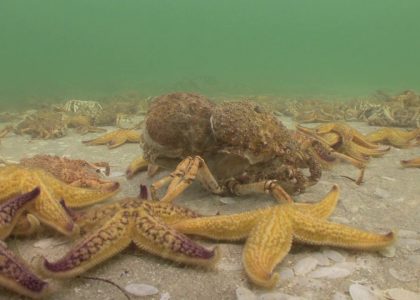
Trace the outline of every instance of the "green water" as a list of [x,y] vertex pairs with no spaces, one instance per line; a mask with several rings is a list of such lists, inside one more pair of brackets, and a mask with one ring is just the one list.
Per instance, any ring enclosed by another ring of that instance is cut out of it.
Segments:
[[175,90],[194,91],[209,94],[355,95],[370,94],[376,90],[399,91],[407,88],[420,90],[420,0],[325,1],[320,0],[208,1],[201,0],[109,1],[102,0],[66,1],[1,0],[0,5],[0,101],[17,101],[37,97],[80,98],[97,98],[109,94],[136,91],[143,95],[151,95]]

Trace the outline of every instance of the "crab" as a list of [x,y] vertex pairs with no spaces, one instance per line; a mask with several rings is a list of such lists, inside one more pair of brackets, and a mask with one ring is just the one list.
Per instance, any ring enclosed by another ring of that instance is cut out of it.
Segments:
[[[172,181],[168,188],[171,192],[167,193],[165,197],[170,198],[178,196],[196,177],[206,188],[216,194],[227,194],[240,195],[255,192],[271,193],[276,199],[291,201],[289,194],[303,192],[305,188],[316,183],[321,175],[321,167],[311,152],[305,152],[293,139],[288,129],[272,114],[266,111],[259,105],[249,102],[228,102],[217,105],[201,95],[185,93],[171,93],[156,98],[151,104],[145,120],[145,126],[141,141],[145,157],[134,160],[127,170],[129,176],[148,165],[149,171],[156,166],[175,170],[171,175],[156,182],[151,188],[153,195],[156,190]],[[310,176],[303,175],[301,168],[309,168]]]
[[66,135],[67,131],[67,125],[63,121],[61,113],[50,111],[38,111],[29,115],[21,122],[16,126],[15,131],[16,134],[29,134],[32,138],[51,139],[62,137]]
[[88,101],[72,99],[73,100],[68,100],[64,105],[63,107],[66,112],[71,112],[89,116],[91,117],[95,117],[101,113],[103,109],[100,103],[99,103],[95,101]]
[[41,168],[50,173],[67,184],[78,187],[89,188],[93,188],[112,191],[116,189],[119,184],[113,181],[104,179],[101,175],[101,168],[105,168],[105,175],[109,175],[110,171],[109,164],[105,162],[91,163],[87,161],[79,159],[71,159],[64,157],[47,155],[39,154],[41,155],[36,155],[30,158],[25,158],[21,159],[19,164],[22,166],[32,168]]

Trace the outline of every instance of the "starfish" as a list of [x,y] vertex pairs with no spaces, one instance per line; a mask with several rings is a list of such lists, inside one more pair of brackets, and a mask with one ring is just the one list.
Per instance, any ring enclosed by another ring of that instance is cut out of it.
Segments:
[[374,250],[388,246],[395,240],[392,232],[382,235],[356,229],[349,226],[329,222],[325,219],[331,215],[336,205],[339,192],[338,186],[335,185],[326,197],[320,203],[310,204],[288,203],[254,211],[237,214],[195,218],[181,221],[172,225],[174,229],[185,234],[191,234],[218,240],[225,240],[229,241],[246,240],[242,258],[247,275],[254,284],[268,288],[274,287],[279,278],[278,274],[273,274],[273,270],[284,258],[290,250],[293,242],[299,242],[314,245],[327,245],[351,249],[368,250]]
[[382,128],[368,134],[367,138],[370,142],[388,144],[398,148],[406,148],[411,146],[415,146],[420,144],[420,129],[415,129],[411,131],[407,131],[396,128],[390,128]]
[[141,134],[137,130],[127,129],[119,129],[114,131],[107,133],[97,138],[91,140],[83,141],[83,143],[90,145],[103,145],[107,144],[109,149],[112,149],[120,146],[126,143],[136,143],[140,142],[141,138]]
[[142,200],[135,198],[126,198],[116,203],[101,207],[81,215],[76,218],[82,232],[90,232],[72,247],[67,254],[56,262],[51,262],[43,258],[40,264],[41,271],[47,276],[55,278],[66,278],[76,276],[86,271],[120,252],[133,242],[138,248],[159,256],[181,263],[210,267],[216,263],[219,257],[218,248],[209,250],[191,240],[186,236],[172,229],[170,224],[186,219],[198,217],[199,215],[188,209],[161,202]]
[[381,156],[390,150],[390,148],[378,145],[371,142],[360,132],[345,123],[337,123],[329,123],[320,125],[314,128],[306,128],[302,126],[297,126],[297,129],[313,136],[323,142],[327,144],[335,150],[347,155],[366,164],[370,156],[376,157]]
[[13,130],[13,127],[11,126],[7,126],[3,128],[0,131],[0,138],[2,138],[6,136],[9,132]]
[[43,298],[49,293],[49,284],[33,273],[30,267],[19,257],[9,250],[4,242],[0,241],[0,285],[19,294],[32,298]]
[[418,157],[413,159],[407,160],[401,160],[401,164],[402,166],[407,168],[410,167],[420,167],[420,157]]
[[[68,235],[75,233],[78,229],[68,212],[68,210],[64,204],[63,199],[68,206],[72,208],[77,208],[87,206],[98,202],[108,198],[115,194],[118,190],[119,185],[116,185],[115,189],[111,191],[104,191],[100,190],[75,187],[68,185],[41,169],[23,167],[18,165],[10,165],[0,168],[0,177],[2,180],[0,183],[0,191],[1,199],[6,199],[18,193],[24,193],[30,191],[35,187],[40,187],[40,195],[26,210],[31,214],[26,216],[31,224],[34,223],[34,218],[58,231],[63,234]],[[17,232],[24,234],[25,230],[20,227],[16,228]],[[32,227],[23,222],[24,226],[28,227],[28,232]]]

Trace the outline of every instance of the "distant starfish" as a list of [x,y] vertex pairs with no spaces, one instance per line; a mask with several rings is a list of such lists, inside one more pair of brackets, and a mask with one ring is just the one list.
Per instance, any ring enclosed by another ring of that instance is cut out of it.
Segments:
[[111,149],[118,147],[126,143],[136,143],[140,142],[141,138],[141,134],[138,130],[128,129],[120,129],[107,133],[96,138],[91,140],[83,141],[83,143],[90,145],[108,145],[108,148]]
[[293,241],[314,245],[327,245],[351,249],[374,250],[388,246],[395,240],[392,232],[382,235],[360,230],[344,225],[329,222],[325,219],[330,216],[335,208],[339,192],[338,186],[335,185],[326,197],[320,203],[310,204],[288,203],[254,211],[237,214],[195,218],[181,221],[171,226],[179,232],[201,236],[217,240],[226,240],[231,241],[246,240],[243,255],[243,261],[246,272],[252,282],[260,286],[268,288],[274,287],[279,278],[279,274],[273,274],[274,267],[280,263],[289,252]]

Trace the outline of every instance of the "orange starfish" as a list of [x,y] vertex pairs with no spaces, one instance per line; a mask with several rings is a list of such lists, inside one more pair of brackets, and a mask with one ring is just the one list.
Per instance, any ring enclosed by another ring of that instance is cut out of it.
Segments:
[[128,129],[119,129],[114,131],[107,133],[97,138],[91,140],[83,141],[83,143],[90,145],[108,145],[108,148],[111,149],[118,147],[126,143],[136,143],[140,142],[141,138],[141,133],[138,132],[138,130]]

